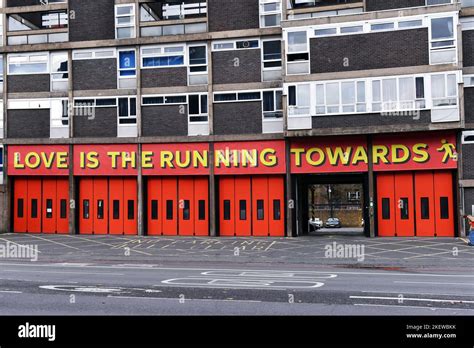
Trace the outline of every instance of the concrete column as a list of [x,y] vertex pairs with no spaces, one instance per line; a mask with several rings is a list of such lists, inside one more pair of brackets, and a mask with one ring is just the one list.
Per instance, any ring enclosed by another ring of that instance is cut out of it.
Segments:
[[368,153],[369,169],[368,176],[369,208],[369,215],[370,237],[375,239],[375,183],[373,163],[372,144],[372,137],[368,135]]
[[79,197],[76,197],[76,186],[74,178],[74,160],[73,162],[74,155],[73,150],[74,152],[74,146],[69,144],[69,198],[70,202],[69,221],[69,235],[75,235],[80,231],[76,231],[76,216],[77,216],[76,212],[79,211]]
[[216,180],[214,166],[214,143],[211,143],[210,146],[209,165],[210,165],[209,188],[209,217],[210,237],[217,237],[217,217],[216,210],[217,206],[216,187]]
[[137,199],[138,203],[138,209],[137,215],[138,223],[138,236],[145,236],[145,225],[144,202],[144,188],[142,170],[141,156],[142,150],[142,144],[139,144],[138,147],[137,159],[138,171],[137,183],[138,191],[138,195]]
[[[4,184],[5,190],[3,196],[4,204],[4,208],[3,212],[0,212],[0,217],[5,222],[4,227],[4,231],[0,231],[6,233],[13,232],[13,226],[11,216],[11,204],[13,193],[13,188],[12,184],[8,175],[8,168],[9,164],[7,160],[4,160]],[[4,149],[4,159],[8,159],[8,153],[9,149],[7,145]]]

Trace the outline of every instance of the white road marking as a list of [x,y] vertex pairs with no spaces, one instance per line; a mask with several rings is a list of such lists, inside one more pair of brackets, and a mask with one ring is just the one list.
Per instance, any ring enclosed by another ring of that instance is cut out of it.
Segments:
[[[123,249],[129,244],[125,243],[123,248],[117,248],[117,245],[107,243],[103,242],[100,242],[96,240],[83,238],[76,236],[68,236],[71,238],[79,239],[90,242],[93,242],[97,244],[106,245],[112,247],[112,249]],[[142,251],[135,250],[130,248],[130,252],[131,251],[149,256],[151,256],[153,255]]]
[[[474,304],[474,301],[469,301],[454,299],[439,299],[417,298],[411,298],[403,297],[402,300],[404,301],[430,302],[441,303],[448,303],[455,304],[453,303],[466,304]],[[377,300],[394,300],[398,301],[401,300],[399,297],[387,297],[365,296],[350,296],[351,299],[356,299]]]
[[423,293],[419,292],[413,293],[405,291],[404,292],[384,291],[362,291],[362,293],[376,294],[379,293],[387,295],[390,294],[401,295],[399,294],[408,295],[425,295],[448,296],[467,297],[474,297],[474,295],[451,294],[435,293]]
[[14,273],[18,272],[35,273],[40,273],[61,274],[66,274],[70,275],[77,274],[98,275],[119,275],[123,276],[126,274],[118,273],[97,272],[74,272],[68,271],[70,272],[62,271],[47,271],[27,270],[0,270],[0,272],[10,272]]
[[[144,297],[122,296],[107,295],[108,298],[131,299],[151,300],[168,301],[173,301],[177,302],[181,300],[177,298],[162,298]],[[262,303],[262,301],[250,300],[237,300],[217,299],[185,299],[184,302],[192,301],[197,302],[195,301],[210,302],[231,302],[252,303]]]
[[84,250],[62,243],[47,239],[34,235],[31,235],[31,237],[35,238],[48,242],[59,245],[63,246],[80,251],[84,251]]
[[424,282],[406,281],[394,281],[394,283],[407,284],[423,284],[442,285],[461,285],[474,286],[474,283],[454,283],[448,282],[450,283],[442,282]]
[[200,274],[207,276],[235,277],[253,277],[268,278],[301,279],[332,279],[338,276],[335,274],[329,274],[317,272],[312,272],[298,271],[294,272],[290,271],[250,271],[213,271],[203,272]]
[[372,304],[354,304],[354,306],[376,307],[380,307],[401,308],[409,308],[424,309],[428,309],[432,311],[439,310],[444,310],[463,311],[468,311],[473,312],[474,310],[472,309],[451,308],[430,307],[418,306],[398,305],[392,305]]
[[14,291],[4,290],[0,290],[0,293],[5,293],[18,294],[22,294],[22,292],[20,291]]
[[319,288],[325,284],[320,282],[300,281],[295,280],[290,281],[274,279],[270,280],[260,279],[255,279],[229,278],[225,279],[213,278],[197,278],[190,277],[186,278],[178,278],[165,280],[160,283],[170,285],[175,285],[199,287],[217,287],[240,288],[265,289],[272,288],[277,289],[285,289],[289,288],[294,289],[310,289]]

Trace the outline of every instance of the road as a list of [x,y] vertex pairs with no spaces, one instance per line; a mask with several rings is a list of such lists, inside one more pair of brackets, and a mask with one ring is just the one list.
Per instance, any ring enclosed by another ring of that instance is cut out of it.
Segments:
[[366,269],[320,266],[305,267],[286,265],[279,265],[277,270],[271,267],[258,268],[247,265],[227,263],[220,267],[210,267],[206,264],[190,267],[186,264],[169,267],[157,264],[89,263],[39,263],[6,261],[0,262],[0,306],[2,315],[328,315],[474,315],[474,273],[458,271],[440,272],[414,270]]

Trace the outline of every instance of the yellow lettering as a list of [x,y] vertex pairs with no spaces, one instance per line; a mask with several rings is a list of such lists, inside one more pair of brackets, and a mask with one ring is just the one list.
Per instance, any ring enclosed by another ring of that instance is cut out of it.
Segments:
[[117,160],[120,155],[120,152],[109,152],[108,151],[107,156],[111,157],[112,164],[112,168],[114,169],[117,169]]
[[352,163],[353,165],[357,165],[359,161],[360,162],[363,162],[368,164],[368,155],[366,150],[363,146],[359,146],[355,151],[355,152]]
[[202,155],[199,151],[195,151],[193,161],[193,167],[195,168],[199,168],[199,166],[206,168],[208,167],[208,152],[206,149]]
[[414,154],[418,155],[420,157],[414,157],[413,160],[414,162],[419,163],[424,163],[428,161],[430,157],[428,152],[425,150],[429,147],[428,146],[427,144],[416,144],[415,146],[414,144],[413,150]]
[[173,162],[174,156],[172,152],[168,151],[162,151],[161,154],[161,167],[164,168],[174,168]]
[[143,151],[142,154],[142,167],[145,169],[152,169],[154,168],[153,161],[153,152],[149,151]]
[[222,164],[226,167],[230,167],[230,153],[229,149],[226,149],[224,154],[222,150],[216,150],[215,162],[217,168],[220,168]]
[[258,163],[258,158],[257,160],[258,155],[257,150],[243,150],[242,155],[242,163],[243,167],[247,167],[248,166],[253,167],[257,167]]
[[[308,163],[312,166],[318,166],[322,165],[325,161],[325,155],[323,151],[319,148],[313,148],[309,150],[308,150],[306,154],[306,159]],[[317,153],[319,155],[319,159],[317,161],[313,160],[313,155]]]
[[21,163],[20,162],[21,154],[17,152],[15,153],[14,154],[14,168],[17,169],[24,169],[25,167],[25,165]]
[[339,161],[340,160],[343,165],[348,165],[349,163],[352,151],[352,147],[348,147],[345,153],[341,147],[337,147],[335,151],[333,152],[332,148],[327,148],[328,158],[329,156],[329,161],[332,166],[337,166]]
[[129,162],[132,169],[136,168],[136,153],[134,152],[129,153],[127,152],[123,152],[122,155],[122,168],[124,168],[124,169],[128,168],[128,167]]
[[276,154],[276,150],[268,148],[261,151],[261,158],[260,160],[263,165],[267,167],[273,167],[277,165],[278,161]]
[[98,153],[96,152],[91,152],[87,153],[87,168],[92,169],[97,169],[99,166]]
[[[25,163],[28,168],[32,169],[36,169],[40,166],[41,162],[40,156],[36,153],[32,152],[33,153],[28,153],[25,158]],[[34,162],[31,161],[33,160]]]
[[[410,150],[404,145],[393,145],[392,148],[392,163],[406,163],[410,158]],[[399,156],[399,151],[402,151],[403,155]]]
[[291,148],[291,152],[294,156],[294,162],[296,167],[301,167],[302,164],[301,163],[302,155],[304,154],[305,150],[306,149],[300,148]]
[[383,163],[388,164],[389,162],[387,158],[389,151],[387,147],[383,145],[374,145],[372,150],[373,152],[373,163],[376,164]]

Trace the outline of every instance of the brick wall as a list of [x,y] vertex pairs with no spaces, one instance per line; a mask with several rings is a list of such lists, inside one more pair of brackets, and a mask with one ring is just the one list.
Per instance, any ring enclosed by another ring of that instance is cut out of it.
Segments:
[[466,124],[473,123],[474,123],[474,87],[470,87],[472,88],[464,88],[465,111],[465,120]]
[[116,59],[95,59],[91,60],[77,60],[73,61],[73,84],[75,90],[90,90],[113,89],[117,89],[117,63]]
[[[250,83],[255,82],[261,82],[262,79],[261,74],[261,49],[246,49],[244,50],[227,51],[219,52],[215,52],[212,54],[213,74],[213,80],[214,84]],[[234,65],[238,59],[238,66]]]
[[474,66],[474,30],[464,30],[463,32],[462,30],[463,50],[463,62],[464,66]]
[[33,74],[31,75],[8,75],[8,93],[16,93],[39,92],[50,92],[50,74]]
[[[429,65],[429,52],[428,29],[424,28],[419,29],[374,33],[359,35],[351,35],[332,37],[327,37],[311,39],[310,45],[311,55],[311,71],[313,74],[320,73],[363,70]],[[348,66],[344,66],[345,62],[348,62]]]
[[209,31],[222,31],[239,30],[259,28],[259,0],[208,0]]
[[81,138],[104,137],[117,137],[117,108],[111,108],[95,108],[95,114],[93,119],[86,116],[74,116],[74,136]]
[[75,19],[70,19],[69,24],[69,36],[71,42],[78,41],[103,40],[110,39],[115,39],[115,23],[114,0],[69,0],[69,10],[74,12]]
[[262,107],[261,102],[238,102],[236,103],[218,103],[214,104],[214,134],[219,135],[248,134],[262,134]]
[[141,80],[143,88],[166,87],[184,86],[188,86],[187,75],[187,67],[181,68],[169,68],[147,69],[141,69]]
[[165,106],[150,106],[142,107],[142,126],[143,136],[188,136],[188,113],[186,107],[184,114],[180,113],[180,105],[167,105]]
[[383,10],[403,8],[414,7],[425,6],[425,0],[366,0],[366,5],[367,11],[378,11]]
[[36,110],[8,110],[7,117],[7,136],[10,138],[50,138],[50,109],[38,109]]

